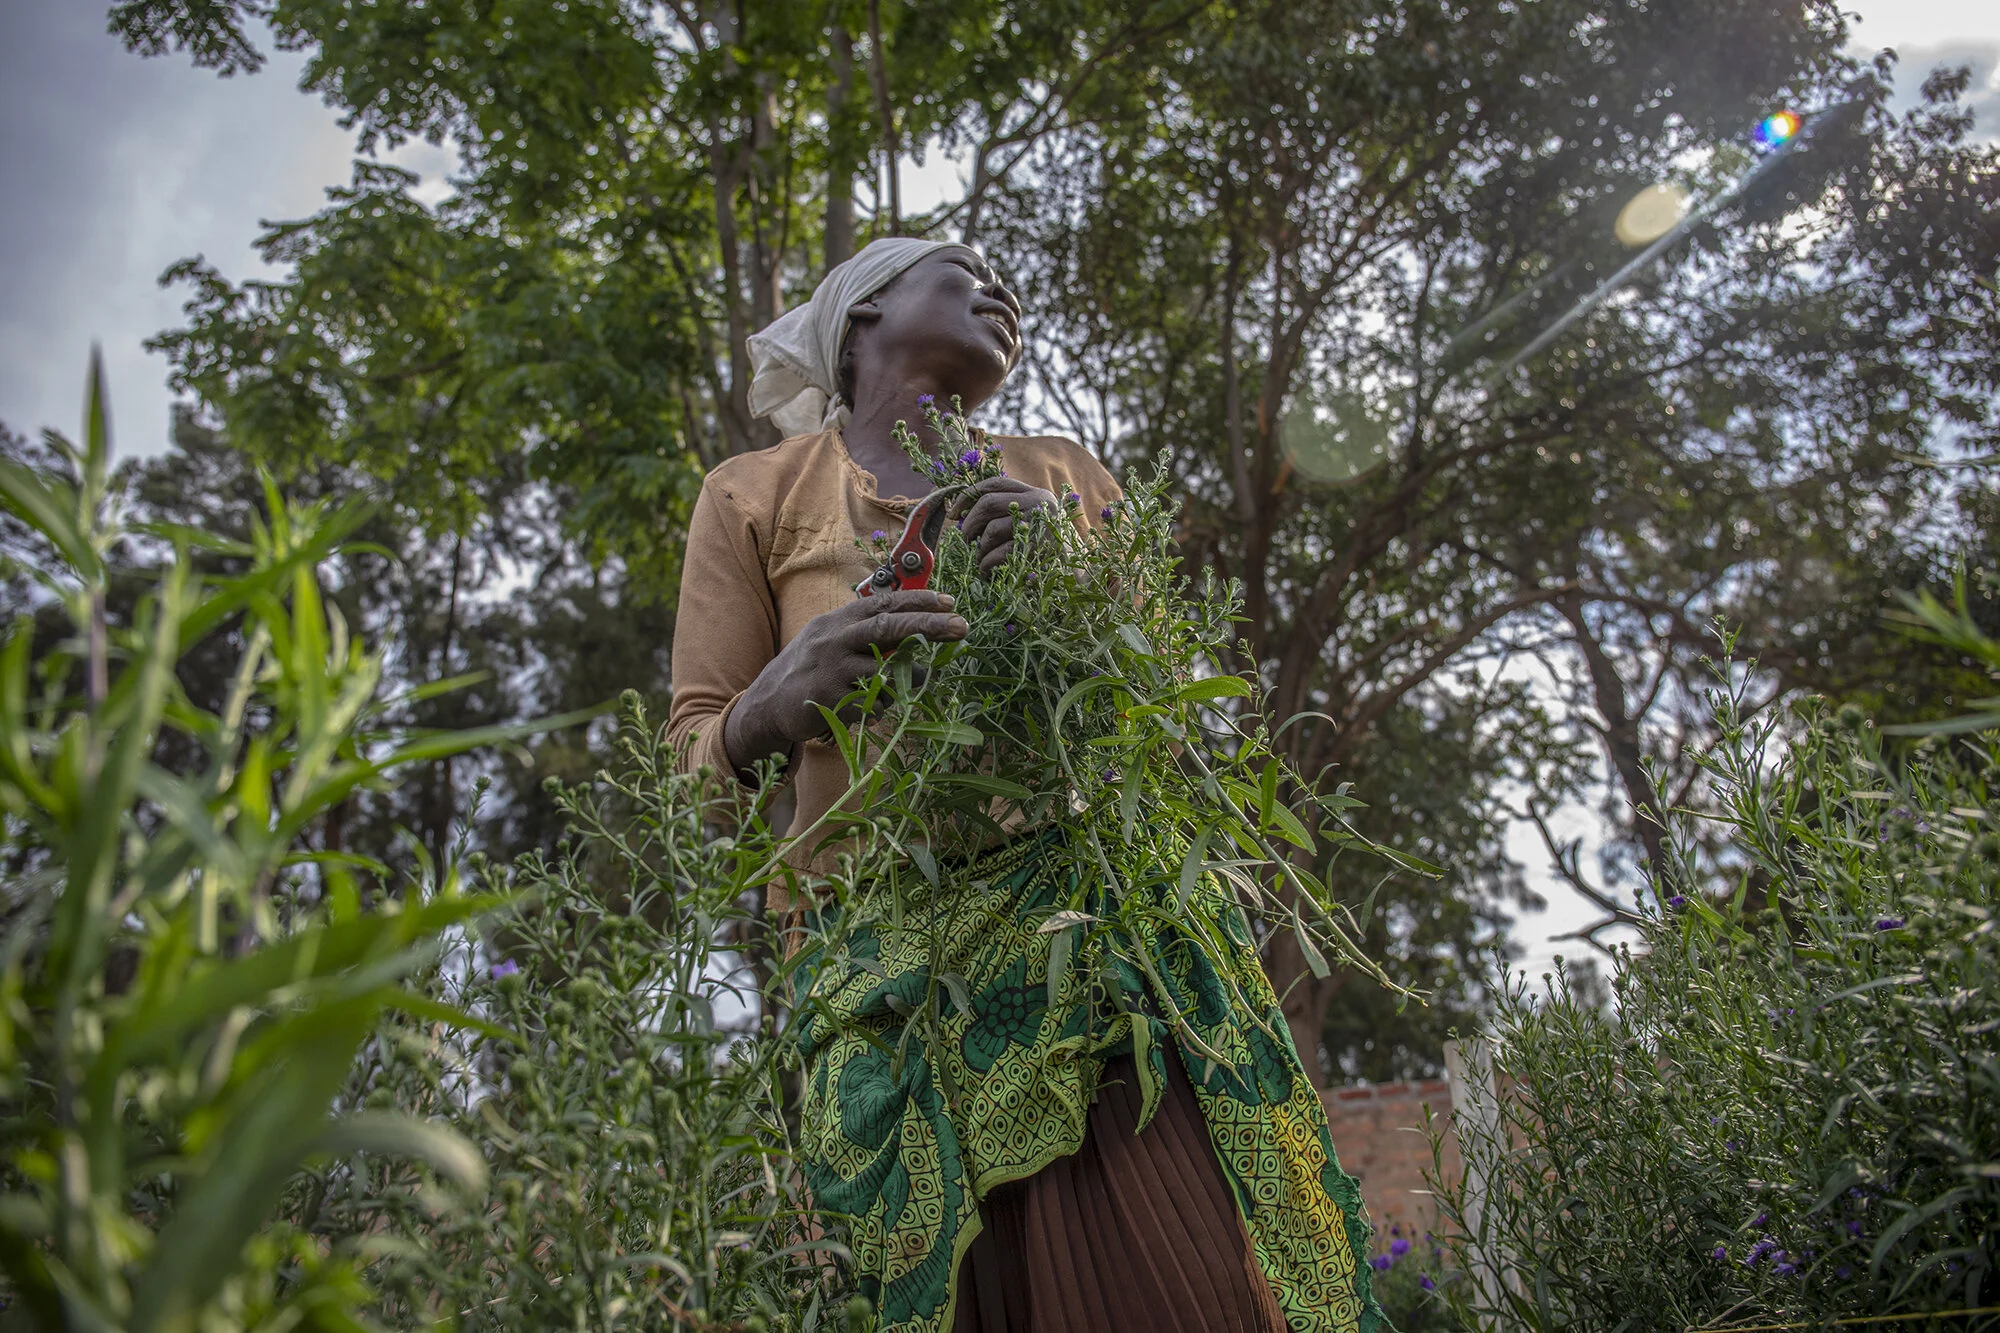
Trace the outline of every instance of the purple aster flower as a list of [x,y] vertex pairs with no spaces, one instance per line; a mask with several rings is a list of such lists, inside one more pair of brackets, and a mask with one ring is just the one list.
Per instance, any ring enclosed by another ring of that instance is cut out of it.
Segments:
[[1862,1223],[1858,1220],[1850,1220],[1847,1224],[1848,1233],[1852,1236],[1859,1237],[1862,1232]]
[[1716,1260],[1722,1261],[1727,1259],[1727,1250],[1725,1246],[1721,1245],[1717,1245],[1712,1252],[1711,1257]]
[[1751,1227],[1764,1227],[1768,1222],[1768,1212],[1761,1212],[1758,1216],[1751,1221]]
[[1388,1254],[1378,1254],[1371,1261],[1371,1266],[1378,1272],[1386,1272],[1393,1264],[1393,1260]]
[[1117,770],[1108,767],[1104,772],[1104,777],[1107,782],[1116,782],[1118,778]]
[[969,467],[976,466],[981,460],[981,455],[977,449],[968,449],[959,456],[959,462],[963,465]]
[[1835,1276],[1840,1279],[1846,1279],[1850,1277],[1852,1271],[1850,1267],[1845,1265],[1841,1265],[1836,1270]]
[[876,529],[871,534],[871,540],[877,542],[886,540],[887,536],[885,530]]
[[1005,633],[1010,636],[1016,634],[1016,627],[1014,623],[1010,622],[1005,625]]
[[1901,917],[1882,917],[1875,922],[1875,929],[1879,932],[1886,932],[1902,928],[1905,924],[1905,919]]
[[1100,518],[1104,521],[1109,521],[1113,515],[1113,511],[1111,505],[1105,505],[1100,511]]
[[1392,1236],[1401,1236],[1400,1224],[1392,1224],[1390,1230]]
[[1684,905],[1686,900],[1684,895],[1676,894],[1667,899],[1669,908],[1678,909]]
[[1433,1279],[1427,1274],[1420,1276],[1419,1281],[1420,1288],[1426,1291],[1434,1290],[1436,1285]]
[[1390,1248],[1390,1253],[1393,1258],[1401,1258],[1411,1250],[1411,1242],[1405,1238],[1399,1238],[1394,1241]]
[[490,971],[492,978],[496,979],[517,974],[520,970],[518,963],[511,959],[505,959],[491,966]]
[[920,406],[929,406],[933,404],[935,400],[935,396],[927,393],[919,395],[917,401]]
[[1783,1261],[1775,1263],[1773,1270],[1774,1274],[1781,1277],[1788,1277],[1796,1274],[1798,1270],[1795,1264]]
[[1073,506],[1081,503],[1081,499],[1080,494],[1066,488],[1063,498],[1063,504]]

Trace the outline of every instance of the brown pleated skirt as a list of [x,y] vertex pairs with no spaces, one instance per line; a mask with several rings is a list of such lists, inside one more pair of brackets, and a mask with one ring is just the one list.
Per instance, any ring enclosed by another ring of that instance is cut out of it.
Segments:
[[997,1188],[981,1204],[985,1228],[964,1256],[951,1333],[1286,1333],[1287,1323],[1259,1266],[1186,1074],[1170,1043],[1167,1048],[1168,1078],[1154,1120],[1135,1136],[1142,1101],[1131,1058],[1115,1059],[1105,1069],[1082,1149],[1025,1180]]

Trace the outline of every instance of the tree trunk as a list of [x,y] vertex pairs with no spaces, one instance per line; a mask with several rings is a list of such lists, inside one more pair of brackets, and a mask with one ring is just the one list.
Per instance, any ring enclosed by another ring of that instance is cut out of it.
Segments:
[[[433,764],[430,805],[425,822],[429,827],[431,853],[437,872],[442,876],[450,848],[451,825],[455,810],[455,779],[452,758],[446,757]],[[442,679],[451,676],[457,628],[462,570],[463,536],[458,534],[453,540],[451,570],[444,627],[438,657],[437,678]]]
[[831,64],[834,76],[828,91],[828,175],[824,230],[824,267],[829,270],[854,253],[853,171],[846,130],[853,88],[853,59],[852,36],[837,18],[830,30]]
[[1638,718],[1630,713],[1624,685],[1615,665],[1587,623],[1582,596],[1570,593],[1554,603],[1573,629],[1575,639],[1591,680],[1595,705],[1603,720],[1603,738],[1610,767],[1625,789],[1634,811],[1633,829],[1640,842],[1653,875],[1664,877],[1671,871],[1664,853],[1665,813],[1644,765]]
[[888,234],[901,234],[900,186],[898,165],[900,152],[889,88],[886,51],[880,17],[881,0],[869,0],[868,17],[871,46],[870,74],[880,126],[881,145],[884,158],[888,204]]

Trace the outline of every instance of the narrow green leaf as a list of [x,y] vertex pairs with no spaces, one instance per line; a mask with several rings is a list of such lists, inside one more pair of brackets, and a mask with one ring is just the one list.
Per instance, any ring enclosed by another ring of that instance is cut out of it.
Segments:
[[1031,800],[1035,793],[1025,785],[985,774],[936,774],[931,779],[934,785],[963,787],[989,796],[1021,801]]
[[1051,1007],[1057,1005],[1065,994],[1071,966],[1074,932],[1074,927],[1060,929],[1054,933],[1051,940],[1046,977],[1047,999]]
[[1135,626],[1128,622],[1117,625],[1117,631],[1120,636],[1133,651],[1147,658],[1153,658],[1155,654],[1152,646],[1143,633]]
[[1060,731],[1063,718],[1073,704],[1085,694],[1095,689],[1122,686],[1126,683],[1119,677],[1107,675],[1087,677],[1069,687],[1060,697],[1051,714],[1050,726]]
[[965,979],[956,972],[944,972],[939,975],[939,980],[948,992],[953,1004],[963,1016],[969,1019],[974,1018],[974,1006],[970,989]]
[[243,1097],[240,1109],[213,1132],[210,1159],[178,1195],[172,1217],[161,1230],[133,1289],[131,1333],[180,1327],[215,1294],[237,1266],[242,1247],[269,1216],[290,1177],[309,1154],[325,1123],[325,1110],[345,1078],[357,1047],[373,1028],[379,1005],[363,997],[310,1016],[290,1038],[284,1060],[270,1068],[253,1095]]
[[70,487],[10,460],[0,460],[0,502],[31,528],[45,536],[80,579],[88,583],[101,579],[101,566],[85,532],[79,526],[75,518],[80,507],[78,497]]
[[1293,916],[1294,933],[1302,954],[1315,979],[1324,980],[1330,976],[1330,968],[1318,947],[1311,939],[1302,917],[1295,912]]
[[1176,697],[1183,702],[1206,702],[1222,698],[1249,697],[1254,692],[1251,684],[1240,676],[1221,675],[1195,680],[1177,690]]
[[387,1007],[401,1011],[413,1017],[443,1024],[456,1028],[474,1031],[493,1039],[518,1047],[526,1047],[519,1035],[506,1027],[457,1007],[410,990],[396,990],[387,1001]]
[[470,1141],[446,1126],[398,1113],[363,1111],[334,1120],[315,1138],[308,1151],[311,1156],[340,1156],[355,1152],[420,1159],[470,1193],[481,1196],[486,1189],[487,1167],[484,1158]]
[[1176,896],[1176,909],[1184,912],[1197,887],[1203,871],[1203,860],[1210,840],[1215,832],[1216,824],[1211,821],[1198,832],[1183,863]]
[[924,878],[935,891],[940,885],[939,873],[934,857],[928,848],[921,844],[915,842],[906,845],[905,850]]
[[1266,821],[1267,826],[1274,827],[1280,837],[1307,852],[1314,852],[1316,848],[1310,833],[1294,813],[1281,804],[1273,803]]
[[970,725],[957,721],[922,721],[911,723],[907,729],[909,734],[949,744],[964,746],[978,746],[985,742],[984,734]]

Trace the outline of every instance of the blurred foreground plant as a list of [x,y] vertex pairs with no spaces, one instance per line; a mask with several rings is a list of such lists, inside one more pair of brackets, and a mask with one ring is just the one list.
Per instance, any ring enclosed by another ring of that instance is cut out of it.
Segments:
[[[288,506],[268,487],[268,518],[244,545],[183,528],[138,534],[173,550],[127,624],[106,613],[111,580],[149,577],[119,563],[132,542],[107,505],[108,452],[101,375],[93,363],[83,448],[50,435],[61,465],[44,471],[0,461],[0,500],[52,554],[30,573],[62,612],[68,631],[48,640],[24,617],[0,645],[0,854],[6,866],[0,970],[0,1264],[13,1326],[148,1330],[280,1327],[352,1329],[367,1241],[343,1236],[323,1246],[282,1225],[264,1230],[294,1172],[316,1156],[378,1152],[419,1155],[473,1196],[484,1190],[484,1164],[467,1141],[435,1124],[374,1112],[329,1116],[359,1048],[390,1007],[448,1024],[473,1021],[401,986],[443,932],[496,904],[461,892],[452,877],[397,895],[383,866],[309,847],[306,832],[353,792],[392,783],[405,767],[519,734],[523,729],[407,735],[373,730],[382,670],[323,599],[317,571],[361,518],[357,509]],[[192,702],[175,676],[180,656],[220,633],[239,651],[227,704],[211,713]],[[191,550],[226,551],[246,572],[203,585],[187,572]],[[167,731],[198,757],[169,771],[159,761]]]
[[[1537,996],[1516,985],[1500,1000],[1495,1027],[1501,1098],[1497,1128],[1454,1115],[1467,1172],[1439,1186],[1457,1268],[1474,1277],[1448,1287],[1459,1315],[1523,1329],[1679,1330],[1742,1325],[1815,1327],[1827,1319],[1938,1315],[2000,1305],[2000,938],[1994,927],[2000,872],[2000,746],[1990,731],[1889,754],[1858,707],[1830,716],[1808,704],[1787,717],[1745,715],[1745,673],[1719,666],[1713,701],[1720,739],[1703,757],[1738,878],[1732,893],[1669,897],[1646,915],[1643,945],[1617,957],[1613,1014],[1580,999],[1562,967]],[[2000,670],[2000,646],[1931,603],[1933,625]],[[2000,1328],[1992,1310],[1940,1327]],[[1684,828],[1678,841],[1685,875],[1660,884],[1695,882]],[[1751,913],[1753,891],[1772,906]]]
[[827,1222],[813,1221],[790,1159],[776,1018],[761,999],[749,949],[757,937],[762,870],[779,843],[759,809],[721,808],[703,776],[680,774],[636,696],[627,696],[620,769],[581,789],[550,788],[569,821],[573,839],[557,856],[534,855],[492,878],[522,903],[482,941],[452,952],[425,979],[433,1000],[483,1012],[519,1034],[518,1045],[491,1028],[454,1031],[421,1012],[393,1016],[370,1046],[351,1093],[368,1104],[397,1105],[453,1124],[480,1142],[496,1188],[496,1206],[477,1213],[437,1208],[431,1173],[388,1161],[329,1164],[297,1201],[299,1223],[335,1235],[369,1231],[382,1241],[383,1316],[402,1327],[449,1321],[470,1329],[837,1329],[867,1317],[866,1304],[851,1312],[833,1262],[843,1253]]

